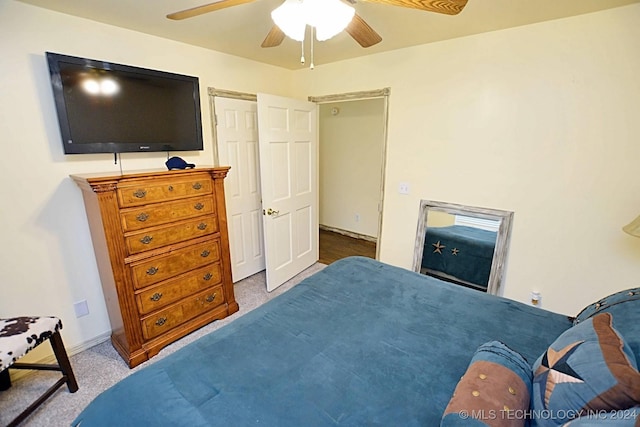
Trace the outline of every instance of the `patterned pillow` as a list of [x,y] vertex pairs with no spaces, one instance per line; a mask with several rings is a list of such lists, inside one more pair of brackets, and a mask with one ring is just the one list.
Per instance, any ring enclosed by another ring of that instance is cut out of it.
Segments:
[[620,291],[605,297],[585,307],[576,317],[573,324],[575,325],[593,316],[603,310],[606,310],[612,306],[630,301],[640,300],[640,288],[627,289],[629,290]]
[[446,427],[459,426],[524,426],[525,421],[523,414],[529,407],[531,388],[532,375],[530,366],[522,356],[497,340],[481,345],[476,351],[466,372],[457,385],[452,398],[445,410],[441,425]]
[[534,374],[532,404],[533,426],[557,426],[583,414],[622,410],[628,409],[640,404],[640,374],[632,351],[612,325],[612,315],[608,313],[600,313],[580,323],[561,334],[541,357],[534,363],[533,370]]

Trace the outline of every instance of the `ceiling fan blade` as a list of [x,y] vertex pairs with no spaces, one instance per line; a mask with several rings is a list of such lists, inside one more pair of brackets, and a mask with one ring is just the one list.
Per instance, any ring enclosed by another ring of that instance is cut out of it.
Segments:
[[278,26],[274,25],[269,32],[262,43],[260,47],[266,48],[279,46],[283,41],[285,37],[285,34]]
[[223,0],[216,2],[180,11],[166,15],[167,18],[175,20],[180,20],[197,16],[207,13],[222,9],[255,1],[256,0]]
[[366,48],[374,45],[382,41],[381,36],[377,33],[357,14],[355,14],[352,20],[345,30],[349,35],[363,47]]
[[364,0],[370,2],[418,9],[433,12],[451,15],[458,15],[467,4],[467,0]]

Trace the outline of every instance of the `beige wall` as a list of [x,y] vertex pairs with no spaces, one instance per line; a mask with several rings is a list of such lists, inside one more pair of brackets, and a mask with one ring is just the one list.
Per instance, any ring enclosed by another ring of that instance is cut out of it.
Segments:
[[[381,196],[384,131],[384,98],[324,104],[320,104],[319,137],[319,216],[320,224],[377,238],[379,223],[378,206]],[[335,107],[340,111],[334,115],[330,111]]]
[[[311,80],[304,71],[295,72],[296,91],[314,96],[391,87],[388,150],[380,260],[410,269],[420,198],[515,211],[510,253],[506,270],[505,296],[527,302],[532,289],[541,292],[545,308],[573,315],[584,305],[611,292],[638,285],[640,274],[640,239],[625,235],[619,228],[640,213],[640,119],[640,81],[637,77],[640,61],[640,4],[596,13],[410,48],[317,67]],[[396,193],[399,182],[409,182],[411,191],[407,197]]]
[[[68,348],[74,348],[109,336],[110,329],[80,192],[68,174],[119,170],[111,155],[63,155],[44,51],[50,51],[199,76],[205,145],[204,152],[177,153],[195,164],[213,164],[213,153],[207,86],[249,92],[267,91],[287,96],[289,71],[245,60],[204,49],[69,16],[11,1],[3,1],[0,7],[0,148],[0,172],[3,179],[0,188],[2,235],[0,250],[1,267],[0,316],[31,315],[56,315],[62,318],[64,325],[63,337]],[[122,154],[122,167],[125,171],[150,168],[164,168],[166,153]],[[90,315],[76,319],[72,303],[87,299]]]

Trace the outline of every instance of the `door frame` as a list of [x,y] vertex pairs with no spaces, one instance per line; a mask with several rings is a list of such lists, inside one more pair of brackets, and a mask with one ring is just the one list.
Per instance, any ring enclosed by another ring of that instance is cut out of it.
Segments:
[[382,161],[380,179],[380,191],[378,211],[378,228],[376,248],[376,259],[380,260],[380,252],[382,236],[383,213],[384,209],[386,172],[388,135],[389,111],[389,104],[390,88],[387,87],[382,89],[344,93],[320,96],[309,96],[308,100],[317,104],[326,104],[338,102],[353,101],[382,98],[384,100],[383,105],[383,121]]
[[[308,101],[313,102],[319,105],[324,104],[338,102],[364,100],[378,98],[384,99],[383,108],[383,115],[384,119],[383,128],[383,139],[382,168],[380,178],[380,195],[378,213],[378,232],[376,248],[376,259],[380,260],[380,252],[382,236],[383,213],[384,209],[387,155],[388,135],[389,113],[389,99],[391,90],[388,86],[387,88],[365,91],[360,91],[327,95],[319,96],[308,96]],[[210,108],[210,118],[212,129],[214,166],[219,166],[219,155],[217,145],[218,141],[217,130],[217,118],[215,108],[215,98],[216,96],[257,102],[257,94],[208,87],[208,91]],[[319,124],[319,108],[318,110],[318,126]]]

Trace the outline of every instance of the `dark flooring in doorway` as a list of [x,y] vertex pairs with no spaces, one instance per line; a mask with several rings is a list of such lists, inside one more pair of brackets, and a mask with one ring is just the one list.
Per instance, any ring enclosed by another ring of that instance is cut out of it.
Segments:
[[338,233],[325,230],[319,230],[319,262],[327,265],[340,259],[356,255],[363,256],[375,259],[376,253],[376,243],[343,235]]

